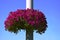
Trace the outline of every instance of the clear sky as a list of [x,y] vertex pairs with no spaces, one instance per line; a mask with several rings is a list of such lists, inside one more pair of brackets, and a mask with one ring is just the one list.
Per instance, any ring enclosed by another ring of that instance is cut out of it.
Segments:
[[[42,11],[45,15],[47,19],[48,25],[48,27],[45,33],[41,35],[35,32],[34,33],[34,40],[60,40],[60,0],[34,0],[34,9]],[[8,31],[5,31],[4,24],[5,19],[8,17],[9,12],[14,11],[16,11],[18,9],[25,9],[26,7],[26,0],[0,0],[0,40],[26,40],[26,34],[25,36],[26,32],[27,31],[23,31],[25,30],[19,32],[17,35]]]

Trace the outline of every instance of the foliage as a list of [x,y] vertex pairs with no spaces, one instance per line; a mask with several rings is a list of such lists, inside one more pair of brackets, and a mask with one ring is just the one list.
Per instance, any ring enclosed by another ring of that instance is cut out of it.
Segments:
[[18,8],[18,10],[14,12],[10,12],[8,17],[7,18],[4,23],[5,25],[5,29],[11,32],[17,33],[18,31],[22,29],[25,30],[32,31],[33,30],[37,30],[37,32],[41,34],[44,33],[47,27],[47,22],[44,14],[40,11],[32,9],[25,9],[27,10],[23,9],[25,10],[19,10]]

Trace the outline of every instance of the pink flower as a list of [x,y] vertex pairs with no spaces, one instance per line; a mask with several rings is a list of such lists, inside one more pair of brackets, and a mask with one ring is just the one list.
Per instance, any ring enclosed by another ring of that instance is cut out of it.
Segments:
[[31,21],[30,21],[27,23],[31,25]]
[[40,22],[36,21],[36,25],[37,24]]
[[[36,10],[33,9],[27,9],[27,10],[19,10],[19,9],[16,11],[15,12],[10,12],[9,16],[7,17],[6,21],[4,23],[5,24],[5,28],[9,30],[8,27],[12,28],[13,27],[13,29],[11,29],[10,31],[14,31],[14,32],[20,30],[20,29],[26,29],[26,26],[28,26],[29,23],[29,26],[31,25],[31,26],[34,26],[32,27],[33,29],[39,30],[39,26],[41,28],[41,25],[43,25],[42,28],[47,26],[45,26],[47,23],[46,23],[46,20],[44,14],[41,11],[40,12]],[[27,25],[25,26],[25,25]]]
[[35,23],[35,21],[32,21],[31,23],[32,27]]

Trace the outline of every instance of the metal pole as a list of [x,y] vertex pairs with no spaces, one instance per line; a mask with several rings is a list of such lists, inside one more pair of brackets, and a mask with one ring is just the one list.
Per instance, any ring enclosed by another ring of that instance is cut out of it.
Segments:
[[26,0],[26,10],[28,8],[29,9],[33,9],[33,0]]
[[[26,40],[33,40],[33,29],[32,31],[28,31],[26,28]],[[33,0],[26,0],[26,9],[33,9]]]
[[33,30],[31,31],[26,30],[26,40],[33,40]]

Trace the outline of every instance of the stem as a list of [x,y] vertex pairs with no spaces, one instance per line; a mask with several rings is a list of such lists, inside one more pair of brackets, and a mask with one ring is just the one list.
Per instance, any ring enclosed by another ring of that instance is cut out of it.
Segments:
[[30,31],[26,30],[26,40],[33,40],[33,31]]

